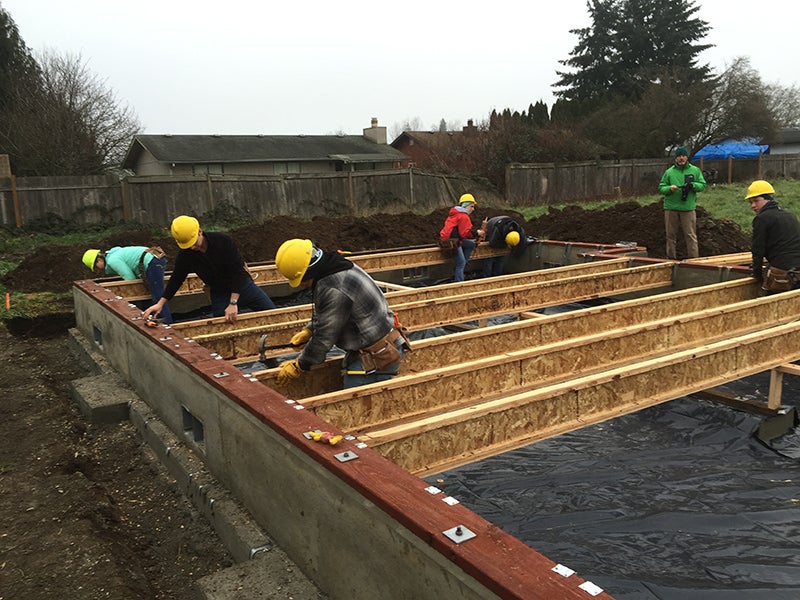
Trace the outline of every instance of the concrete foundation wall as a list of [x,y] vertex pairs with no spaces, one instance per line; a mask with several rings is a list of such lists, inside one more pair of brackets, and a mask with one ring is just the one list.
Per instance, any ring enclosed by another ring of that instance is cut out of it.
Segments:
[[[426,491],[427,485],[370,449],[357,447],[352,439],[335,446],[308,441],[302,433],[317,429],[332,430],[324,421],[244,374],[170,328],[147,329],[141,321],[139,310],[92,281],[76,282],[74,293],[77,326],[152,410],[241,502],[270,535],[319,587],[333,598],[545,598],[552,599],[585,597],[578,576],[564,577],[551,571],[554,563],[458,504],[447,503],[443,493]],[[458,525],[476,533],[476,537],[459,545],[442,533]],[[353,453],[359,458],[341,462],[335,454]]]

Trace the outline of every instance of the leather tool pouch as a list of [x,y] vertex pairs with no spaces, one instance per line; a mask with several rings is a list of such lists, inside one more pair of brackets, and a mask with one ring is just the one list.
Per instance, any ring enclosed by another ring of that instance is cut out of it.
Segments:
[[154,258],[163,259],[166,255],[161,246],[154,246],[149,248],[140,255],[139,266],[142,282],[144,283],[145,287],[149,292],[149,286],[146,275],[145,266],[145,258],[147,254],[151,254]]
[[362,366],[367,373],[383,370],[396,364],[400,361],[401,357],[400,353],[394,342],[401,336],[400,332],[396,329],[392,329],[389,333],[381,338],[376,342],[359,350]]
[[771,292],[783,292],[791,290],[793,285],[793,279],[788,271],[769,266],[767,270],[762,287]]
[[160,259],[165,257],[166,255],[162,248],[159,246],[153,246],[148,248],[147,252],[151,254],[156,258]]
[[448,238],[443,240],[439,238],[438,243],[440,248],[445,256],[451,257],[455,254],[457,249],[459,245],[459,240],[456,238]]

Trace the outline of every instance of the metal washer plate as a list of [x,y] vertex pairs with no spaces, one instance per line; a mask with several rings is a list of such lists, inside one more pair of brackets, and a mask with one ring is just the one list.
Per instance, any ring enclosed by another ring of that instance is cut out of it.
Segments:
[[458,544],[473,538],[477,535],[463,525],[459,525],[443,532],[443,534],[454,542]]

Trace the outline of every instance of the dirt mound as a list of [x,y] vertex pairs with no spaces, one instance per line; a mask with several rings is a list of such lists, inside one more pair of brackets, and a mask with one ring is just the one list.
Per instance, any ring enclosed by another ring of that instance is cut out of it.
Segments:
[[[287,216],[278,216],[261,223],[230,230],[247,262],[271,262],[280,244],[287,239],[296,237],[313,239],[323,248],[358,251],[428,245],[434,242],[449,210],[444,207],[426,216],[409,213],[337,218],[317,217],[310,221],[303,221]],[[522,222],[527,234],[546,239],[612,244],[623,241],[633,242],[646,247],[650,257],[664,258],[665,245],[663,211],[659,202],[644,206],[631,202],[622,202],[602,211],[589,211],[577,206],[551,210],[541,217],[526,222],[517,212],[478,207],[473,217],[476,225],[485,217],[508,214]],[[73,281],[88,278],[90,274],[80,261],[86,246],[58,246],[38,249],[4,277],[3,282],[8,289],[19,292],[68,291]],[[714,220],[702,207],[697,209],[697,227],[701,257],[749,250],[749,238],[734,222]],[[170,237],[154,239],[148,230],[133,230],[99,239],[94,246],[105,249],[118,245],[161,245],[166,252],[169,263],[173,262],[177,248]],[[686,257],[682,236],[678,243],[678,258]]]
[[[587,211],[578,206],[570,206],[561,210],[551,209],[546,215],[528,222],[525,230],[531,235],[551,239],[612,244],[625,241],[634,242],[648,249],[648,256],[655,258],[666,258],[665,249],[666,244],[664,222],[664,214],[660,201],[642,207],[634,201],[620,203],[602,211]],[[709,256],[749,251],[750,239],[735,222],[724,220],[716,220],[702,208],[698,207],[696,213],[700,256]],[[687,257],[683,234],[679,234],[677,250],[679,260]]]

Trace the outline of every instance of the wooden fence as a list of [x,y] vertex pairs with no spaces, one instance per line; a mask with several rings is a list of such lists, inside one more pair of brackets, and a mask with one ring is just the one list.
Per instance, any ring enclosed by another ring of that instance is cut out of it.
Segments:
[[[53,216],[77,224],[131,222],[167,224],[178,214],[203,215],[225,206],[255,222],[277,215],[292,215],[305,220],[318,216],[363,216],[409,212],[426,214],[444,206],[452,206],[463,192],[473,193],[483,206],[520,208],[594,199],[656,194],[658,182],[671,161],[661,159],[554,164],[513,164],[506,168],[506,198],[489,185],[466,177],[435,175],[414,168],[379,171],[276,176],[128,177],[121,179],[114,176],[74,177],[0,177],[0,225],[21,227],[29,226]],[[698,162],[702,169],[717,171],[718,182],[742,182],[762,178],[772,180],[788,178],[800,179],[800,154],[766,155],[759,158]]]
[[[635,159],[627,161],[608,161],[565,163],[517,164],[509,165],[506,170],[506,194],[508,205],[514,207],[547,205],[595,199],[657,194],[657,187],[665,169],[673,163],[671,159]],[[776,154],[750,159],[731,159],[708,161],[692,161],[702,169],[717,172],[717,183],[747,182],[757,179],[800,179],[800,154]]]
[[367,216],[380,213],[395,214],[406,212],[428,213],[444,206],[452,206],[462,193],[471,192],[486,206],[503,206],[503,197],[489,186],[465,177],[434,175],[410,168],[381,171],[272,176],[128,177],[121,179],[112,176],[0,178],[0,213],[2,224],[23,227],[54,215],[67,221],[82,224],[126,221],[163,224],[180,214],[203,215],[224,206],[255,222],[277,215],[292,215],[305,220],[318,216]]

